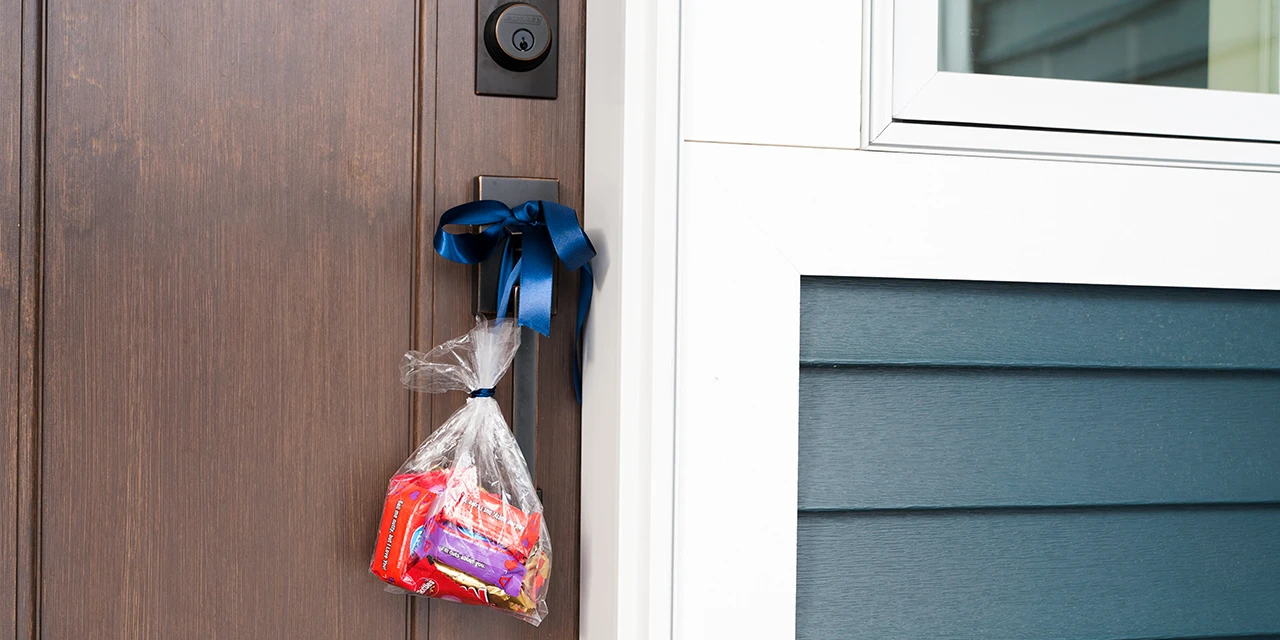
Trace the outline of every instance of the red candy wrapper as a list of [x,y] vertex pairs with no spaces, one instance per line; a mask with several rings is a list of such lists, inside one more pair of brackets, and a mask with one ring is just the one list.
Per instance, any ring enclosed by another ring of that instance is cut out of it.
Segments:
[[417,559],[413,557],[410,542],[412,533],[426,523],[429,511],[439,493],[443,491],[448,475],[443,469],[423,474],[402,474],[392,478],[384,507],[378,539],[379,544],[371,568],[374,574],[391,584],[401,588],[412,589],[412,584],[401,580],[405,572]]
[[513,321],[494,325],[481,320],[475,329],[426,353],[409,351],[401,367],[402,382],[411,389],[432,393],[459,390],[471,391],[473,396],[416,450],[390,480],[370,571],[397,590],[469,604],[492,607],[538,626],[547,613],[545,584],[550,575],[551,547],[539,500],[519,448],[490,391],[510,365],[519,344],[519,329]]

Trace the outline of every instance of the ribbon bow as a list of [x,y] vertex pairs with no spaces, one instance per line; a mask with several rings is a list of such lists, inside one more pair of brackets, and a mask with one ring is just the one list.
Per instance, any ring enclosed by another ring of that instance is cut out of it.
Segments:
[[[517,323],[549,337],[551,322],[553,276],[557,257],[568,269],[580,271],[578,307],[575,328],[575,393],[581,403],[581,371],[580,338],[589,308],[593,287],[593,276],[589,262],[597,253],[580,225],[575,210],[553,202],[529,201],[512,209],[496,200],[480,200],[451,208],[442,214],[433,241],[434,249],[445,258],[462,264],[477,264],[486,260],[502,244],[503,249],[498,292],[497,317],[504,318],[513,287],[520,286],[517,314]],[[486,226],[480,233],[451,233],[445,230],[445,225]],[[521,257],[516,261],[511,236],[515,233],[522,234]]]

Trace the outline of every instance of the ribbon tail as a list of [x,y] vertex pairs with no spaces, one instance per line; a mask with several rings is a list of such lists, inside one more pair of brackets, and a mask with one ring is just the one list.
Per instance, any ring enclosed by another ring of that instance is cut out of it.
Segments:
[[560,259],[568,269],[575,270],[588,263],[596,254],[595,249],[579,223],[576,213],[573,209],[553,202],[538,201],[549,236]]
[[576,399],[580,405],[582,401],[582,371],[583,365],[582,342],[582,333],[588,314],[594,286],[594,277],[589,263],[585,263],[580,267],[579,294],[574,339],[574,384]]
[[534,227],[522,233],[521,262],[523,266],[520,281],[520,293],[518,301],[518,320],[520,325],[530,328],[545,336],[550,336],[551,321],[552,293],[556,255],[549,236],[544,229]]

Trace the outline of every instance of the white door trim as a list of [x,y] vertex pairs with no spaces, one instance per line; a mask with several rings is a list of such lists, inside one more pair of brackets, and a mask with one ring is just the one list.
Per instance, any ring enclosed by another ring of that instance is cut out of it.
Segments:
[[580,605],[580,638],[595,640],[654,640],[671,638],[671,579],[674,406],[676,202],[679,132],[679,0],[587,0],[584,210],[586,228],[600,254],[593,263],[597,288],[586,329],[582,418]]

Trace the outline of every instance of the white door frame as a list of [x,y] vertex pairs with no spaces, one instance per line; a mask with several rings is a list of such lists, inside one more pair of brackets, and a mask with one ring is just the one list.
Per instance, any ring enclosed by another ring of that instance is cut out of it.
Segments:
[[[862,10],[842,0],[803,0],[779,14],[777,4],[763,1],[588,0],[585,220],[600,252],[597,286],[587,337],[582,463],[581,638],[606,639],[790,638],[794,636],[800,276],[812,275],[1280,289],[1274,238],[1280,236],[1280,215],[1274,214],[1280,174],[1261,172],[859,150],[859,112],[866,112],[859,74],[867,60],[836,57],[864,48]],[[772,58],[746,70],[732,40],[762,16],[770,16]],[[813,64],[814,59],[837,59],[840,68]],[[849,68],[847,82],[823,81]]]
[[593,262],[597,289],[586,328],[582,418],[580,638],[596,640],[671,638],[672,503],[674,450],[676,189],[678,176],[679,0],[587,0],[584,224],[599,253]]

